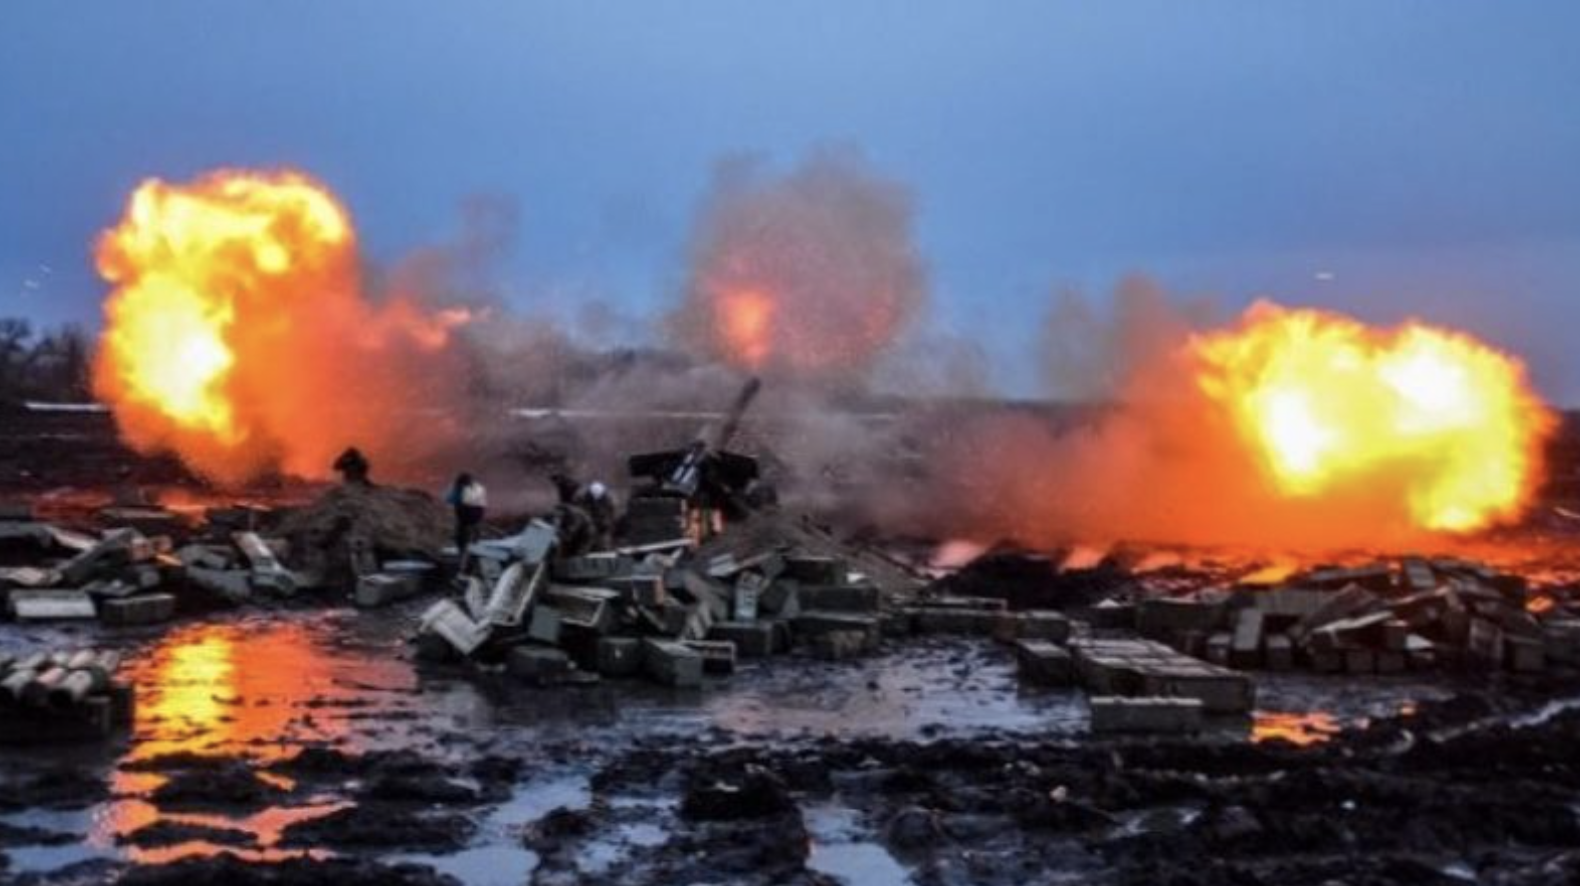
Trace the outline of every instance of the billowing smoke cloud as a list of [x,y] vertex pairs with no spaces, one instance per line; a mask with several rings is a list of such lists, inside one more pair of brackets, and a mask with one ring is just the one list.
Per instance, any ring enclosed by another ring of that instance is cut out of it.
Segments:
[[[1209,313],[1205,301],[1181,308],[1151,279],[1134,275],[1119,283],[1106,313],[1072,292],[1058,293],[1050,310],[1041,351],[1049,389],[1057,401],[1020,410],[952,411],[932,417],[933,433],[923,434],[919,460],[927,466],[926,501],[950,501],[949,508],[916,508],[913,500],[890,506],[890,518],[918,517],[917,530],[946,537],[1011,539],[1048,549],[1071,543],[1134,541],[1197,543],[1258,540],[1276,544],[1256,522],[1261,502],[1239,448],[1230,444],[1232,429],[1216,421],[1193,381],[1182,351],[1199,318]],[[1225,526],[1238,511],[1247,515],[1244,526]]]
[[1134,273],[1122,279],[1114,290],[1110,312],[1104,315],[1076,290],[1059,291],[1044,323],[1041,357],[1048,394],[1058,400],[1088,402],[1110,400],[1127,392],[1125,387],[1159,355],[1179,347],[1192,330],[1210,326],[1216,313],[1210,297],[1173,298],[1150,277]]
[[683,303],[668,320],[673,339],[694,354],[754,372],[819,379],[848,380],[862,377],[926,305],[926,275],[911,233],[912,204],[905,188],[876,174],[857,153],[820,151],[784,176],[771,176],[757,160],[735,160],[722,164],[697,222]]
[[933,330],[913,330],[896,343],[873,368],[869,379],[871,390],[877,393],[917,399],[990,397],[994,392],[987,352],[980,343],[961,336]]

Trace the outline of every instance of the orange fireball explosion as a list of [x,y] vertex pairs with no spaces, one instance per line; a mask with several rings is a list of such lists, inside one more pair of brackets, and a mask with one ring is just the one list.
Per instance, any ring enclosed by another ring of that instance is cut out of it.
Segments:
[[354,232],[345,210],[323,186],[301,174],[225,170],[180,185],[148,179],[134,192],[121,222],[102,236],[95,251],[99,272],[115,288],[105,306],[106,326],[95,368],[95,392],[112,406],[124,437],[141,452],[174,451],[195,470],[218,482],[239,483],[274,469],[303,476],[322,476],[338,450],[353,443],[377,453],[396,432],[397,407],[411,408],[447,378],[440,365],[452,328],[465,316],[446,312],[430,316],[406,299],[373,306],[361,294]]
[[1464,334],[1412,322],[1391,330],[1375,330],[1342,315],[1259,304],[1251,309],[1236,329],[1193,337],[1188,348],[1199,367],[1195,380],[1211,400],[1226,409],[1279,495],[1292,499],[1312,499],[1349,490],[1380,486],[1399,488],[1413,525],[1428,530],[1465,532],[1516,518],[1529,502],[1539,484],[1543,445],[1554,419],[1528,385],[1522,363]]
[[952,424],[937,436],[940,488],[934,495],[952,506],[924,513],[922,530],[988,542],[1007,537],[1046,547],[1123,542],[1259,548],[1272,553],[1341,553],[1349,548],[1451,551],[1464,545],[1463,533],[1519,519],[1542,481],[1543,449],[1556,420],[1529,387],[1521,363],[1465,335],[1412,322],[1395,329],[1374,328],[1335,314],[1263,304],[1252,307],[1234,325],[1192,335],[1182,319],[1156,310],[1132,311],[1140,324],[1119,330],[1121,341],[1140,343],[1140,351],[1122,354],[1128,367],[1112,407],[1062,426],[1032,415],[1003,415]]

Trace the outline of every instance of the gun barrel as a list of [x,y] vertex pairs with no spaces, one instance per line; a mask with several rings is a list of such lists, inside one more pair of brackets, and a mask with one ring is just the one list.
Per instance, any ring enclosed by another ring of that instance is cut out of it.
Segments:
[[[744,413],[760,391],[761,380],[751,376],[744,384],[720,424],[705,427],[689,445],[682,449],[632,456],[629,461],[631,476],[652,477],[660,494],[693,499],[705,484],[705,476],[712,472],[720,458],[733,463],[743,460],[724,451],[738,432]],[[737,466],[730,472],[732,476],[741,474]],[[755,475],[755,461],[751,472]]]
[[754,376],[746,381],[727,413],[714,448],[723,449],[729,446],[738,430],[744,414],[760,391],[761,387],[761,379]]

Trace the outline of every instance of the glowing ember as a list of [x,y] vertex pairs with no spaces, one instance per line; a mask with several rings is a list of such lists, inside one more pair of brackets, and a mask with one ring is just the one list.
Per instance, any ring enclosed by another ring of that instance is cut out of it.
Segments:
[[296,172],[218,171],[185,185],[148,180],[134,192],[121,223],[104,234],[95,253],[100,274],[116,288],[105,305],[106,325],[95,370],[95,392],[113,407],[124,437],[140,451],[176,451],[193,468],[215,480],[234,483],[274,469],[306,476],[322,475],[338,449],[352,443],[376,450],[392,433],[395,419],[378,411],[410,402],[444,375],[414,355],[442,351],[464,314],[429,314],[405,300],[374,306],[361,297],[354,232],[346,211],[323,186]]
[[1413,322],[1392,330],[1375,330],[1347,317],[1314,310],[1289,310],[1264,302],[1254,307],[1236,329],[1194,337],[1189,346],[1198,365],[1197,382],[1211,400],[1227,409],[1243,440],[1249,444],[1276,493],[1290,499],[1314,498],[1382,487],[1399,489],[1416,527],[1461,533],[1516,518],[1529,503],[1539,481],[1542,444],[1553,425],[1553,417],[1528,386],[1522,363],[1463,334]]

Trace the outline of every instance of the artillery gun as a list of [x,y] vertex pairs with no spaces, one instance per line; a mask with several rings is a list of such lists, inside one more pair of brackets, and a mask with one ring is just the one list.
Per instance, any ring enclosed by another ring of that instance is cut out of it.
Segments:
[[761,380],[753,376],[746,381],[720,423],[706,427],[685,448],[633,455],[628,460],[628,469],[636,487],[632,500],[633,511],[644,510],[642,500],[667,499],[682,501],[691,527],[706,529],[714,524],[713,513],[732,520],[744,516],[763,492],[758,485],[761,473],[757,458],[729,450],[745,413],[760,392]]

